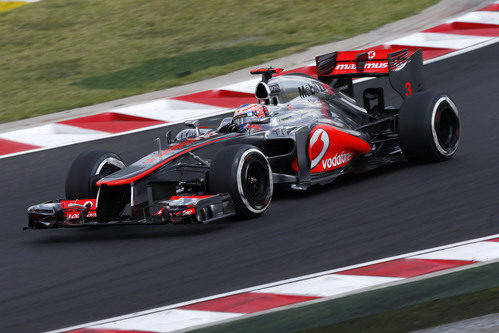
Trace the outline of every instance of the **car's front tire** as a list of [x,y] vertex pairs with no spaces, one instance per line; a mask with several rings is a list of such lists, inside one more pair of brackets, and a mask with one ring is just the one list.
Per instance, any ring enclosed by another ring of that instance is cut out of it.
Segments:
[[121,157],[114,153],[101,150],[93,150],[83,152],[73,161],[67,174],[65,187],[66,199],[72,200],[81,199],[96,198],[98,189],[96,185],[98,180],[125,167],[125,165]]
[[221,193],[229,193],[234,203],[237,216],[243,218],[251,218],[259,216],[266,211],[270,204],[273,192],[273,186],[272,171],[268,161],[264,154],[254,146],[248,145],[234,145],[222,149],[213,160],[211,164],[208,176],[208,186],[209,192],[214,194]]
[[435,162],[448,160],[454,155],[458,147],[460,139],[460,120],[458,111],[456,106],[449,96],[429,91],[414,94],[405,99],[400,109],[398,117],[398,131],[401,148],[404,154],[409,160],[417,162]]

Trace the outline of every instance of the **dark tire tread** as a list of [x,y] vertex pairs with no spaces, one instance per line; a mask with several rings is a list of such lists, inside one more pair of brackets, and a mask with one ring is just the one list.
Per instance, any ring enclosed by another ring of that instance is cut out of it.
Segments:
[[[453,150],[449,153],[443,154],[437,147],[432,131],[432,123],[433,111],[437,102],[444,97],[450,99],[447,95],[437,93],[430,91],[423,92],[414,94],[405,99],[400,109],[398,120],[398,129],[400,145],[404,154],[410,161],[417,162],[436,162],[448,160],[453,156],[459,142],[459,118],[456,108],[457,124],[458,129],[457,134],[457,141]],[[445,101],[439,103],[445,107],[449,106],[453,110],[449,103]]]

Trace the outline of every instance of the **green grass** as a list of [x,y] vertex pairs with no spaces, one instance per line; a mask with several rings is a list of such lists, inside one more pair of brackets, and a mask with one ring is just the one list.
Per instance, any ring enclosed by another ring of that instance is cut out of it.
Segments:
[[345,38],[377,28],[389,22],[417,13],[438,0],[330,0],[311,0],[307,1],[289,0],[261,1],[235,0],[46,0],[0,13],[0,122],[6,122],[101,102],[205,79],[296,52],[310,46]]
[[302,333],[351,332],[358,332],[367,331],[371,333],[392,333],[407,332],[459,321],[499,312],[499,288],[492,288],[477,292],[436,300],[383,313],[364,317],[302,331]]

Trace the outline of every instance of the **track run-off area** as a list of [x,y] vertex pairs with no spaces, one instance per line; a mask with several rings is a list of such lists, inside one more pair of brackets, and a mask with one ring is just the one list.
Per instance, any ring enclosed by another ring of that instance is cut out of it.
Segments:
[[[106,149],[116,152],[129,163],[156,149],[152,140],[169,130],[178,131],[183,126],[177,125],[17,156],[0,160],[2,232],[0,236],[2,247],[0,283],[4,286],[0,291],[0,331],[33,332],[60,328],[272,282],[294,277],[499,233],[499,176],[496,169],[499,159],[499,96],[497,92],[499,72],[499,43],[425,65],[424,70],[426,88],[450,93],[459,108],[462,124],[462,142],[455,158],[445,163],[413,165],[400,164],[361,175],[342,178],[327,186],[314,188],[305,193],[280,193],[275,196],[269,210],[260,218],[253,220],[189,226],[180,225],[71,230],[21,231],[27,221],[26,208],[32,204],[63,197],[65,174],[75,156],[85,149]],[[375,84],[376,79],[356,84],[357,91]],[[218,123],[223,116],[218,116],[202,121],[207,125]],[[389,99],[396,105],[401,102],[392,94]]]

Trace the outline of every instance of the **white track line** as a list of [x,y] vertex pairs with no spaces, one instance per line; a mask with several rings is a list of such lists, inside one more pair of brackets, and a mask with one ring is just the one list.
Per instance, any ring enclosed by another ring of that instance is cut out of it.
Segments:
[[480,242],[476,243],[461,246],[457,249],[445,249],[429,253],[412,256],[408,259],[431,259],[454,260],[461,260],[484,261],[495,260],[493,259],[499,258],[499,242]]
[[209,105],[170,99],[159,99],[150,102],[114,109],[111,112],[116,113],[130,115],[155,120],[159,120],[169,122],[174,122],[196,117],[201,117],[207,114],[211,114],[214,112],[223,112],[227,108],[218,107]]
[[441,48],[452,49],[461,49],[470,47],[474,45],[486,42],[494,38],[492,37],[484,37],[478,36],[462,35],[439,33],[419,32],[390,41],[385,44],[394,45],[403,45],[421,47]]
[[0,138],[31,145],[40,146],[59,146],[76,143],[84,141],[91,141],[106,137],[110,134],[108,132],[86,129],[80,127],[67,125],[63,124],[54,123],[45,125],[24,129],[9,132],[1,133]]
[[167,311],[155,313],[143,317],[126,319],[118,323],[114,323],[112,328],[105,325],[101,325],[93,326],[92,329],[99,329],[122,330],[129,331],[133,330],[139,331],[168,332],[185,329],[195,326],[207,324],[214,322],[224,321],[230,319],[243,316],[245,314],[239,313],[215,312],[191,310],[179,310],[173,309]]
[[329,297],[349,292],[356,290],[388,283],[404,279],[402,278],[375,276],[346,275],[336,274],[329,274],[292,283],[266,288],[260,289],[256,292],[262,293],[266,293],[292,295],[308,296]]
[[446,23],[459,22],[471,23],[492,24],[499,25],[499,11],[474,11],[461,16],[454,18]]
[[48,333],[63,332],[82,328],[99,326],[103,327],[107,324],[113,323],[119,321],[127,320],[143,316],[148,316],[152,314],[168,310],[172,310],[177,308],[195,303],[211,300],[242,293],[266,290],[270,288],[274,288],[295,282],[303,281],[352,269],[376,264],[397,259],[408,258],[408,257],[415,258],[429,253],[456,248],[462,246],[486,241],[495,238],[499,238],[499,234],[489,236],[470,240],[446,245],[400,255],[349,266],[325,271],[289,279],[274,282],[257,286],[242,289],[203,298],[179,303],[142,311],[115,317],[56,330]]
[[456,56],[482,48],[496,43],[499,42],[499,37],[495,37],[491,39],[474,45],[467,48],[458,50],[441,56],[424,61],[424,64],[427,64],[447,59]]
[[255,79],[251,79],[225,86],[216,89],[223,90],[227,90],[246,93],[251,93],[252,95],[255,91],[255,89],[256,85],[262,80],[259,78]]

